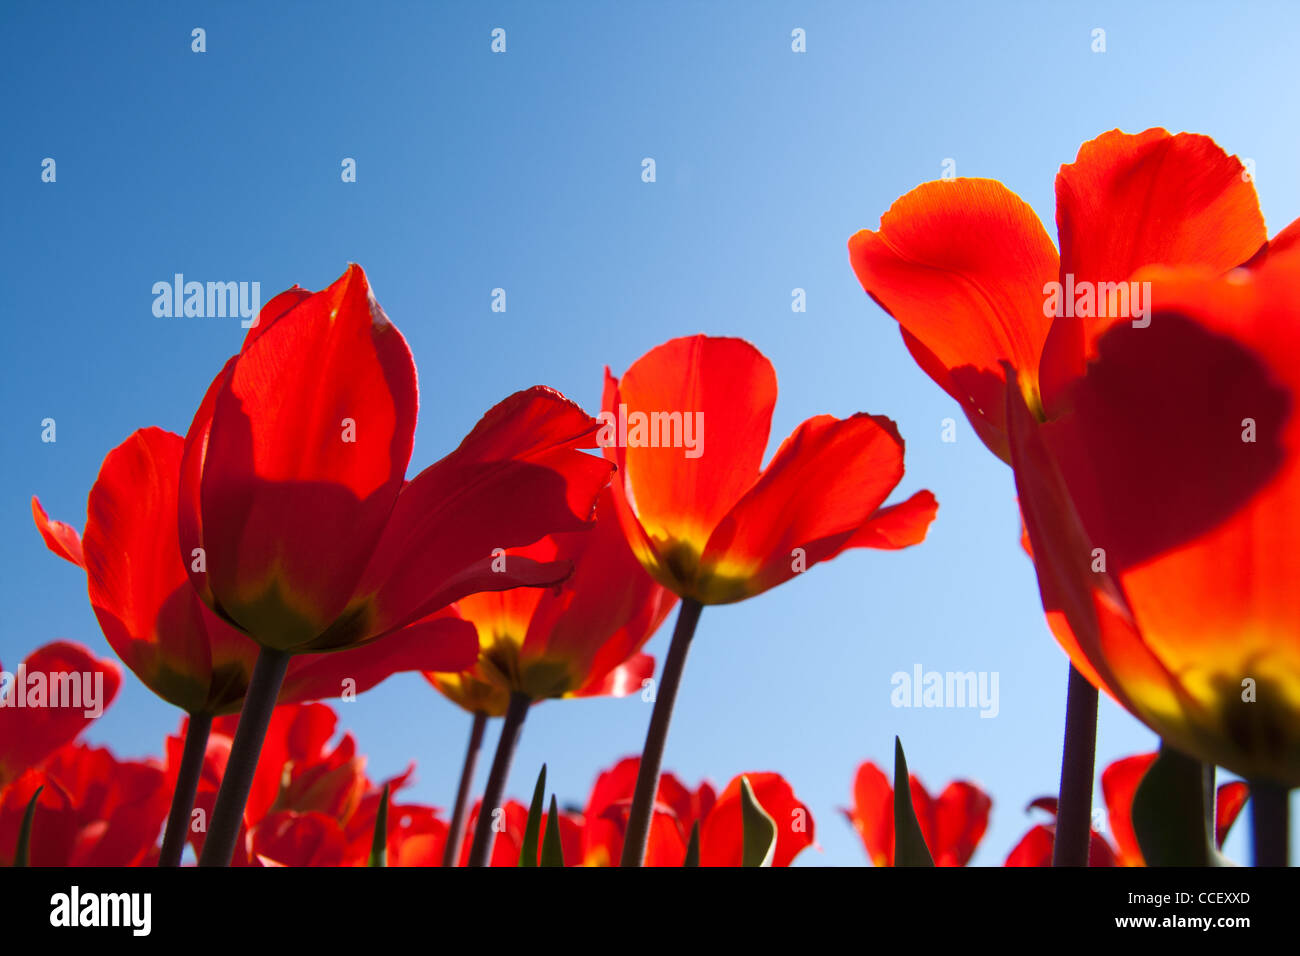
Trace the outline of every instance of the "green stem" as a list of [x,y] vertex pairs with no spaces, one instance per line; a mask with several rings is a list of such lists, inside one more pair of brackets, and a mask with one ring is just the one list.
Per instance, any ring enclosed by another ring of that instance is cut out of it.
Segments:
[[1098,706],[1098,691],[1071,664],[1067,689],[1066,721],[1053,858],[1053,867],[1088,866],[1091,840],[1091,816]]
[[479,809],[468,866],[477,867],[488,866],[496,833],[493,827],[495,810],[500,807],[505,785],[531,701],[530,697],[514,691],[511,696],[504,720],[493,763]]
[[482,712],[475,712],[468,744],[461,773],[450,826],[442,860],[442,867],[458,866],[463,838],[469,791],[472,784],[487,722],[487,715]]
[[182,756],[165,831],[158,866],[163,867],[174,867],[180,865],[211,728],[212,718],[211,714],[190,714],[187,723]]
[[287,652],[262,647],[259,652],[245,698],[239,721],[198,866],[228,866],[232,858],[260,753],[290,658]]
[[622,867],[638,867],[642,865],[646,851],[665,745],[674,706],[686,658],[703,606],[696,600],[683,598],[657,692],[641,760],[625,836],[621,862]]

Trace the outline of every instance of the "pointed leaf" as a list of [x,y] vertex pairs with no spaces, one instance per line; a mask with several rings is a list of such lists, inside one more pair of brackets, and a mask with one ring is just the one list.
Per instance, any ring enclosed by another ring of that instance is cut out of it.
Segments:
[[373,867],[387,867],[387,843],[388,815],[390,795],[390,785],[385,782],[377,815],[370,856],[368,866]]
[[699,822],[697,819],[693,824],[684,860],[683,867],[700,867]]
[[1212,790],[1212,769],[1163,743],[1158,756],[1145,773],[1133,799],[1131,812],[1134,831],[1147,866],[1215,866],[1224,863],[1214,847],[1206,790]]
[[538,863],[539,834],[546,779],[546,765],[542,764],[529,810],[525,832],[517,865],[521,867],[536,867]]
[[900,738],[895,737],[895,761],[893,791],[894,819],[895,866],[934,866],[933,859],[927,846],[914,810],[911,795],[910,776]]
[[541,860],[540,865],[544,867],[565,867],[559,824],[559,816],[556,799],[553,793],[551,799],[546,827],[541,852]]
[[30,838],[35,809],[39,798],[44,789],[44,785],[38,786],[26,808],[20,828],[13,865],[17,867],[26,867],[30,865]]
[[770,867],[776,848],[777,828],[775,822],[757,800],[747,777],[742,777],[741,784],[743,836],[742,867]]

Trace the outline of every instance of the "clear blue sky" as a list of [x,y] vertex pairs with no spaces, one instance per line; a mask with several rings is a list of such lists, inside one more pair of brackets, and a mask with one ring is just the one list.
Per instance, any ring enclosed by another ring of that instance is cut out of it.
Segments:
[[[998,865],[1031,822],[1023,806],[1056,788],[1067,660],[1046,631],[1031,566],[1019,548],[1012,476],[976,439],[955,406],[909,359],[894,323],[863,294],[847,262],[846,239],[952,157],[959,175],[997,177],[1027,200],[1054,232],[1053,176],[1085,140],[1113,127],[1202,131],[1256,164],[1258,188],[1271,233],[1300,214],[1300,128],[1288,121],[1300,11],[1290,4],[560,3],[46,4],[8,1],[0,11],[3,147],[0,151],[0,240],[5,266],[0,495],[0,662],[61,636],[107,653],[77,570],[46,553],[31,523],[28,496],[38,492],[53,516],[83,525],[86,495],[106,452],[140,425],[184,431],[207,384],[244,334],[237,319],[156,319],[150,287],[180,271],[191,279],[260,281],[264,299],[295,283],[320,289],[357,260],[413,349],[423,386],[413,469],[444,455],[492,403],[521,386],[548,383],[596,411],[605,363],[617,373],[658,342],[699,331],[748,337],[775,363],[780,386],[771,448],[810,414],[865,411],[893,416],[908,442],[903,494],[928,486],[942,504],[928,542],[902,553],[853,552],[755,600],[705,611],[680,696],[665,763],[691,783],[707,775],[720,786],[740,770],[780,770],[812,808],[824,853],[807,852],[804,865],[865,863],[860,843],[840,814],[859,761],[889,762],[899,732],[914,770],[934,790],[956,776],[980,782],[995,798],[991,826],[974,862]],[[414,676],[401,676],[340,710],[378,778],[419,761],[415,800],[447,805],[470,720]],[[508,792],[525,796],[543,759],[562,801],[582,804],[597,771],[641,747],[651,707],[637,699],[545,703],[530,715]],[[892,708],[890,674],[923,668],[1000,673],[1000,714]],[[89,737],[127,755],[157,754],[179,715],[132,679]],[[1154,746],[1150,732],[1108,702],[1102,705],[1098,764]],[[958,442],[940,442],[940,421],[959,418]],[[792,288],[807,289],[807,313],[791,313]],[[57,443],[42,444],[40,421],[57,419]],[[489,51],[494,27],[508,31],[505,55]],[[192,28],[206,29],[207,53],[191,53]],[[343,158],[357,160],[357,183],[340,182]],[[43,158],[57,160],[57,183],[41,183]],[[656,159],[657,183],[641,182],[642,158]],[[507,313],[490,311],[495,287],[507,289]],[[791,53],[793,28],[806,30],[807,53]],[[1092,28],[1106,29],[1106,53],[1091,52]],[[662,659],[668,627],[648,647]],[[1244,858],[1244,826],[1228,849]]]

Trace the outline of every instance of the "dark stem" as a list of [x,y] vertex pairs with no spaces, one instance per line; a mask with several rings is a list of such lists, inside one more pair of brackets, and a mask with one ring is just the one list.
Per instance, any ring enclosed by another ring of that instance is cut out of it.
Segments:
[[472,867],[488,866],[496,834],[493,827],[495,810],[499,808],[507,779],[531,700],[527,695],[515,692],[511,696],[489,776],[480,806],[468,865]]
[[442,867],[453,867],[459,864],[469,792],[474,776],[488,717],[484,712],[475,712],[468,744],[461,773],[452,817],[442,860]]
[[1068,679],[1065,733],[1053,859],[1053,866],[1088,866],[1091,835],[1091,817],[1098,706],[1098,691],[1071,665]]
[[1269,781],[1249,781],[1252,824],[1253,860],[1256,867],[1288,867],[1289,853],[1289,791],[1285,786]]
[[188,719],[181,760],[163,840],[158,867],[179,867],[187,836],[191,814],[208,742],[212,721],[211,714],[191,714]]
[[620,865],[624,867],[638,867],[642,865],[646,850],[665,745],[676,697],[688,651],[703,607],[697,600],[683,598],[658,688],[641,760],[626,831]]
[[241,712],[236,732],[199,862],[199,866],[228,866],[231,860],[265,736],[290,659],[290,653],[261,647],[257,658]]

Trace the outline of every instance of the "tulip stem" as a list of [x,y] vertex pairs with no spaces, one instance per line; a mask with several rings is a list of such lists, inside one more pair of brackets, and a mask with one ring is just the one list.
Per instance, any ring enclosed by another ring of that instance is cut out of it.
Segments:
[[1098,691],[1071,664],[1067,690],[1066,721],[1053,858],[1053,866],[1088,866],[1091,841],[1091,816],[1098,708]]
[[212,721],[211,714],[189,714],[183,746],[183,752],[165,830],[158,866],[163,867],[179,867],[184,848],[195,797],[209,738]]
[[199,866],[228,866],[231,861],[266,733],[291,656],[288,652],[261,647],[255,663],[222,781],[199,862]]
[[461,773],[452,817],[442,860],[442,867],[453,867],[459,864],[469,792],[475,772],[487,721],[487,715],[482,712],[475,712],[468,744]]
[[645,857],[665,745],[676,697],[688,651],[703,607],[695,599],[683,598],[658,688],[640,764],[626,831],[620,865],[624,867],[640,867]]
[[1249,781],[1252,824],[1253,860],[1255,867],[1285,867],[1289,865],[1289,791],[1285,786],[1269,781]]
[[531,700],[528,696],[515,691],[511,695],[494,758],[479,810],[468,866],[477,867],[489,865],[496,832],[494,828],[495,812],[499,808],[507,779]]

